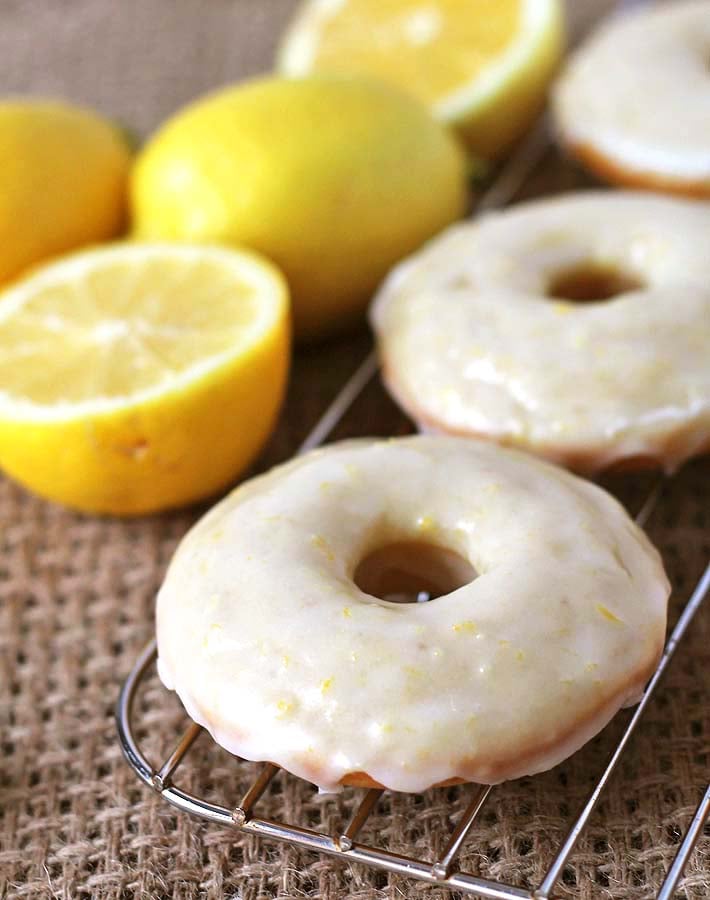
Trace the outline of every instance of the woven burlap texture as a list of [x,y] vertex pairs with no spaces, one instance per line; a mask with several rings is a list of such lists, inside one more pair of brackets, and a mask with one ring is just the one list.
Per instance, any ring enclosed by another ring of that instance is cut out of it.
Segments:
[[[205,825],[172,810],[137,781],[120,756],[112,715],[120,682],[151,635],[154,597],[173,549],[200,510],[130,521],[83,517],[35,499],[8,481],[0,481],[0,897],[120,900],[151,898],[355,898],[448,897],[447,892]],[[268,67],[276,38],[293,5],[285,0],[121,0],[6,0],[1,9],[0,66],[5,90],[65,95],[94,105],[143,133],[177,106],[210,87]],[[710,771],[710,609],[702,609],[559,885],[561,896],[631,900],[654,897]],[[600,737],[555,771],[495,788],[462,855],[462,867],[470,871],[525,886],[538,881],[620,734],[629,713],[622,713]],[[708,463],[696,461],[668,487],[649,526],[674,582],[673,621],[710,555]],[[367,348],[362,336],[299,355],[285,413],[261,466],[287,458]],[[432,859],[466,803],[466,789],[450,789],[419,796],[385,795],[362,837],[366,841]],[[326,799],[298,780],[281,774],[259,806],[259,814],[333,832],[342,825],[357,798],[351,791]],[[237,763],[202,736],[179,775],[178,784],[229,805],[237,803],[254,769]],[[152,763],[161,762],[186,722],[178,706],[152,677],[139,705],[142,739]],[[376,385],[371,386],[339,431],[339,435],[398,433],[408,426]],[[706,836],[688,869],[683,897],[710,897],[710,842]],[[576,185],[580,176],[553,156],[530,184],[530,194]],[[642,475],[608,481],[631,509],[638,509],[651,480]]]

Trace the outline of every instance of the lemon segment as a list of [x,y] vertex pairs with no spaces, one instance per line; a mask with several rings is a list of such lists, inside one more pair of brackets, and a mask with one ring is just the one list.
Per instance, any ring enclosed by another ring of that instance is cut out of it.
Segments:
[[83,510],[119,514],[143,513],[188,503],[211,494],[231,483],[255,456],[273,427],[283,394],[288,368],[288,296],[284,279],[272,265],[250,253],[207,247],[125,244],[80,253],[42,269],[0,295],[0,466],[11,476],[43,496]]
[[561,54],[563,39],[563,14],[560,0],[361,0],[307,0],[300,7],[281,44],[277,59],[278,70],[290,75],[302,75],[316,71],[370,74],[401,86],[426,103],[437,117],[456,128],[474,152],[486,158],[498,157],[524,132],[543,104],[546,88]]
[[131,186],[134,234],[138,239],[204,241],[252,247],[276,263],[286,276],[291,291],[296,336],[307,340],[342,331],[360,318],[377,285],[395,263],[464,213],[467,205],[466,159],[456,140],[421,105],[400,90],[371,79],[331,76],[315,76],[303,79],[266,78],[220,91],[181,111],[153,136],[137,159]]
[[0,282],[7,282],[31,266],[59,253],[113,237],[124,227],[127,210],[127,183],[130,164],[130,150],[118,128],[89,111],[57,102],[30,100],[0,101]]

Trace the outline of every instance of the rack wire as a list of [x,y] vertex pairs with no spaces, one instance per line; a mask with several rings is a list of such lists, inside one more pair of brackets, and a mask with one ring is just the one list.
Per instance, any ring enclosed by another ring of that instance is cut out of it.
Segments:
[[[461,871],[456,866],[457,857],[494,787],[472,784],[470,801],[453,830],[441,854],[434,860],[426,861],[362,843],[356,839],[384,792],[381,788],[367,790],[348,823],[337,833],[322,832],[255,816],[255,806],[281,769],[270,763],[265,763],[237,806],[225,806],[206,801],[179,788],[173,780],[177,770],[204,729],[192,722],[162,765],[156,770],[147,760],[139,744],[134,726],[135,701],[139,688],[154,666],[157,654],[155,640],[146,646],[123,684],[117,704],[116,721],[121,748],[134,773],[173,807],[196,817],[258,837],[288,842],[292,845],[397,874],[491,900],[547,900],[552,897],[566,865],[601,796],[621,760],[678,647],[710,589],[710,565],[709,561],[670,635],[657,668],[597,782],[563,839],[540,884],[529,890]],[[543,158],[550,146],[547,124],[543,116],[476,206],[478,213],[505,206],[515,198]],[[378,367],[375,351],[370,352],[350,377],[297,451],[300,455],[324,443],[377,373]],[[671,900],[679,884],[685,867],[710,817],[710,788],[708,784],[658,895],[658,900]],[[657,480],[635,517],[636,522],[643,527],[656,507],[667,482]]]

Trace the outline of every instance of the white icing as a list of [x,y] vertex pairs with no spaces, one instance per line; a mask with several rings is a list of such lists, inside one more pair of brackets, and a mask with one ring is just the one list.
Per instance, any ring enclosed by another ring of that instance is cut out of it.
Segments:
[[572,55],[553,92],[553,110],[557,126],[565,143],[589,146],[623,168],[689,182],[704,183],[710,191],[710,3],[706,0],[685,0],[654,7],[642,6],[626,15],[613,18]]
[[[596,487],[531,457],[468,439],[418,436],[390,441],[354,441],[327,447],[251,481],[216,506],[181,542],[157,599],[157,631],[161,678],[176,689],[190,715],[230,751],[247,759],[270,760],[332,792],[349,773],[364,772],[394,790],[416,791],[453,777],[490,783],[546,769],[573,752],[603,726],[618,708],[637,699],[663,641],[668,587],[658,555],[615,500]],[[428,603],[392,604],[361,592],[351,579],[357,563],[372,549],[402,539],[421,539],[457,551],[480,573],[470,584]]]
[[[371,313],[388,385],[403,407],[426,429],[485,435],[591,471],[635,455],[656,457],[670,470],[710,443],[710,205],[643,193],[591,191],[528,204],[453,227],[393,271],[376,298]],[[546,288],[556,273],[590,263],[617,269],[637,278],[646,287],[595,304],[563,302],[546,297]]]

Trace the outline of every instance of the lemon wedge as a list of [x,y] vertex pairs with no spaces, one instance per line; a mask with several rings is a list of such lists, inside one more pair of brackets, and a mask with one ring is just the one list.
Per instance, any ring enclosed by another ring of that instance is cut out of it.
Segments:
[[75,254],[37,271],[0,295],[0,468],[40,495],[83,510],[124,515],[149,512],[192,502],[226,487],[251,462],[272,430],[284,391],[289,357],[288,293],[284,279],[271,264],[251,253],[207,246],[118,244]]
[[563,17],[561,0],[364,0],[305,0],[283,38],[276,65],[285,74],[302,75],[316,71],[366,73],[397,84],[425,102],[439,119],[455,127],[473,152],[490,159],[501,155],[527,128],[543,104],[546,89],[561,54],[563,39]]

